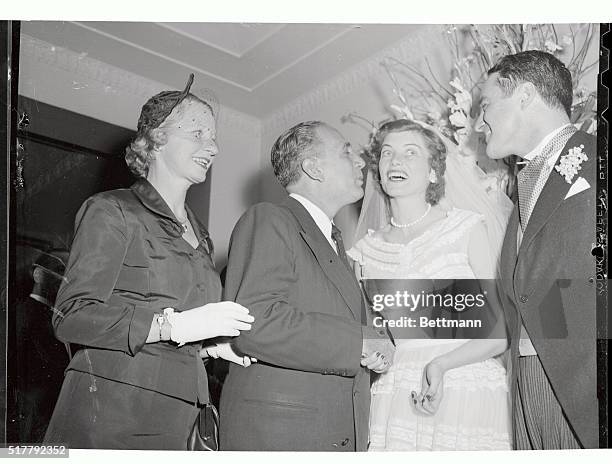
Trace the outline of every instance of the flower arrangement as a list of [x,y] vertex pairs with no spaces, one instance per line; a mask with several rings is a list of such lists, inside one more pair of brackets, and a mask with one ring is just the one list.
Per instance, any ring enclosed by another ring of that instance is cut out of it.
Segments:
[[[572,75],[574,92],[571,121],[576,127],[591,133],[596,132],[596,90],[589,90],[584,83],[585,77],[599,62],[585,63],[594,38],[598,37],[596,25],[590,24],[570,25],[565,27],[550,24],[528,25],[452,25],[445,28],[443,34],[449,46],[452,64],[449,75],[443,76],[437,75],[427,57],[419,66],[388,57],[382,63],[393,85],[393,93],[399,102],[390,106],[397,117],[421,121],[434,127],[458,145],[459,152],[466,157],[473,157],[487,174],[490,182],[508,193],[512,192],[515,173],[515,160],[494,161],[484,157],[484,139],[479,130],[480,111],[478,105],[480,86],[489,70],[501,56],[536,49],[552,53],[565,63]],[[343,117],[343,121],[367,120],[353,113]],[[370,123],[375,135],[376,124]],[[562,35],[559,29],[565,29]]]

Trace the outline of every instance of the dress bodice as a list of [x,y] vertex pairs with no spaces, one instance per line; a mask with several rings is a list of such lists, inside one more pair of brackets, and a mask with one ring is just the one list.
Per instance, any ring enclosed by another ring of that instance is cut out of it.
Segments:
[[446,218],[434,224],[420,235],[406,244],[389,242],[376,235],[375,231],[371,230],[346,253],[361,266],[361,278],[370,279],[400,278],[409,279],[471,279],[475,277],[469,262],[468,255],[469,234],[472,227],[483,220],[483,216],[470,211],[453,208],[447,214]]

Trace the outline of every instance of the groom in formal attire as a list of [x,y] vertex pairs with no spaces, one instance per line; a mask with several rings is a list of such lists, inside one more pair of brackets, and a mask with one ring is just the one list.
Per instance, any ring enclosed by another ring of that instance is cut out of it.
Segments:
[[487,136],[487,156],[497,159],[516,154],[524,166],[517,176],[518,200],[508,225],[500,261],[500,286],[510,338],[511,370],[511,387],[514,421],[514,445],[518,449],[598,448],[598,417],[596,359],[595,262],[591,252],[595,242],[596,137],[575,129],[570,122],[572,98],[572,78],[566,66],[552,55],[541,51],[527,51],[504,57],[490,70],[482,92],[483,123]]
[[366,316],[361,293],[347,259],[340,232],[332,220],[342,207],[362,198],[362,170],[364,163],[337,130],[319,121],[300,123],[282,134],[273,146],[271,155],[275,176],[290,194],[282,204],[261,203],[250,208],[237,223],[231,238],[224,297],[244,304],[255,318],[252,329],[236,338],[233,345],[237,352],[247,353],[259,361],[250,367],[237,369],[231,366],[222,393],[220,408],[222,450],[247,450],[362,451],[367,448],[370,387],[368,368],[380,373],[389,367],[391,359],[382,352],[368,353],[363,341],[375,337],[386,341],[386,335],[361,325]]

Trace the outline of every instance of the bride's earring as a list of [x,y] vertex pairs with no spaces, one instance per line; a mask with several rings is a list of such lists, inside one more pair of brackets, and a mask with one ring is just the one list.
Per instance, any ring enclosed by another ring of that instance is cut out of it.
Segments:
[[436,173],[432,168],[429,173],[429,182],[432,183],[436,183],[438,179]]

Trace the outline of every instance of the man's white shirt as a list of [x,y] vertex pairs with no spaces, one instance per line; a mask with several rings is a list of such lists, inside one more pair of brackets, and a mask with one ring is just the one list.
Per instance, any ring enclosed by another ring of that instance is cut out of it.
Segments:
[[289,195],[301,204],[308,212],[315,222],[318,227],[321,231],[336,253],[337,251],[336,245],[331,236],[332,230],[332,221],[319,207],[305,197],[295,193],[290,193]]

